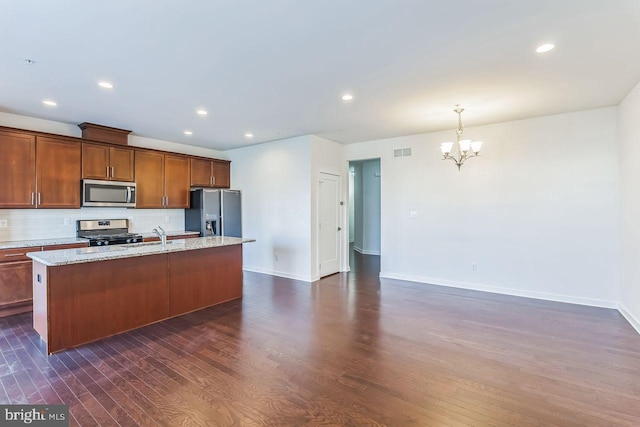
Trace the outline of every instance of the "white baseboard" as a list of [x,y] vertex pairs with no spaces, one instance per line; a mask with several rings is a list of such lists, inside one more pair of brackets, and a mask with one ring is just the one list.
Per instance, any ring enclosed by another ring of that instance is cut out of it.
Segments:
[[619,305],[616,301],[612,301],[579,297],[534,291],[523,290],[511,288],[493,286],[481,284],[465,282],[459,282],[426,277],[384,272],[381,272],[379,277],[384,278],[408,281],[457,288],[523,297],[559,302],[606,308],[611,308],[618,309]]
[[379,255],[381,254],[380,251],[375,251],[367,250],[354,246],[354,248],[353,249],[358,252],[365,255]]
[[619,303],[618,310],[623,316],[640,335],[640,320],[639,320],[634,316],[621,304],[620,305]]
[[255,267],[243,266],[243,270],[245,271],[258,273],[281,277],[296,280],[307,282],[312,282],[320,279],[316,276],[307,276],[272,270]]

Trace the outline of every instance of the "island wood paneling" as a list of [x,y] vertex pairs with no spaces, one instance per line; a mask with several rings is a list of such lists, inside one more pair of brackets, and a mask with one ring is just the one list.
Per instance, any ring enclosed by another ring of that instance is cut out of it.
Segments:
[[236,298],[242,297],[242,244],[180,252],[47,267],[33,260],[34,327],[47,343],[47,351],[51,353],[99,339]]
[[242,297],[242,245],[230,246],[173,253],[169,254],[169,316],[175,316],[233,299]]
[[[167,258],[166,254],[128,258],[98,262],[65,265],[48,268],[47,286],[48,314],[47,337],[48,351],[53,352],[108,336],[151,323],[168,317]],[[34,276],[34,288],[45,285],[36,281],[38,277]],[[34,266],[40,264],[34,261]]]

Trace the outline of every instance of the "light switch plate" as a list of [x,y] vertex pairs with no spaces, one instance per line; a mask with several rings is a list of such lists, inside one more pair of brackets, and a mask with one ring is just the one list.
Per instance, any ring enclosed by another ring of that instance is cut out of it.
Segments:
[[8,226],[8,220],[6,219],[0,219],[0,228],[7,228]]
[[411,211],[410,213],[410,217],[413,218],[417,218],[418,216],[418,212],[416,211]]

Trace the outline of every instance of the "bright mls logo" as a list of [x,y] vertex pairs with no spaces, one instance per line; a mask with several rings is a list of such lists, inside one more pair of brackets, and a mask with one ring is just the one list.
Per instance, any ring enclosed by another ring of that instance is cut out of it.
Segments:
[[69,414],[68,405],[0,405],[0,426],[22,426],[29,425],[43,427],[69,427]]

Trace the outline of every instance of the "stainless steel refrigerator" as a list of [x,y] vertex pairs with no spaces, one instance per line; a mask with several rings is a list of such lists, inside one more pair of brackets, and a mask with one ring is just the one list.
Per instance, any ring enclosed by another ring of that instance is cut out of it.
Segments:
[[241,192],[237,190],[207,189],[191,189],[190,209],[185,209],[185,230],[190,231],[198,231],[202,237],[217,236],[242,237],[241,204]]

